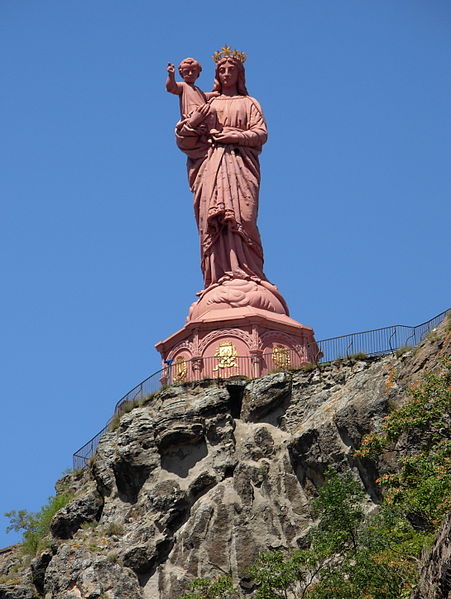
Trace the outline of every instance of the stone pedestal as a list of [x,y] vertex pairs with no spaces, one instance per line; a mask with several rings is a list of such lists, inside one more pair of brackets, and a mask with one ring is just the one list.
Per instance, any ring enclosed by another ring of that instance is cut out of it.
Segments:
[[200,299],[191,306],[186,325],[170,337],[155,345],[162,357],[164,372],[162,383],[184,382],[212,378],[226,378],[238,375],[254,378],[273,372],[299,367],[303,363],[316,362],[321,356],[314,339],[313,330],[289,318],[287,306],[276,287],[267,282],[229,280],[203,293]]

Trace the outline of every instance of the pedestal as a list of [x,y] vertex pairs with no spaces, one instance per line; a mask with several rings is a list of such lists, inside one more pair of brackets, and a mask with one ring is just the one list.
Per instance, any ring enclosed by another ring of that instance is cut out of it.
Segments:
[[[270,373],[295,368],[305,363],[318,361],[321,355],[315,341],[312,328],[302,325],[289,317],[285,302],[275,287],[268,283],[247,282],[247,289],[242,282],[230,281],[205,293],[191,308],[187,324],[181,329],[155,346],[162,356],[164,372],[162,383],[167,384],[212,378],[228,378],[232,376],[260,377]],[[240,299],[236,289],[245,294]],[[258,307],[263,305],[271,309]]]

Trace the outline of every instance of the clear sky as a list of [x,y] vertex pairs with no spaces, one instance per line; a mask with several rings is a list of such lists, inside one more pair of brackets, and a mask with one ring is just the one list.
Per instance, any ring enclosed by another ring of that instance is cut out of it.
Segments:
[[[247,0],[243,2],[155,2],[141,0],[0,0],[0,246],[2,271],[0,357],[1,380],[0,457],[2,466],[0,514],[11,509],[37,510],[53,492],[53,482],[71,463],[71,454],[102,427],[118,398],[160,366],[154,344],[182,326],[194,293],[202,287],[197,236],[183,154],[174,146],[173,129],[178,116],[178,99],[164,91],[166,64],[192,55],[204,64],[199,86],[210,90],[213,76],[212,53],[226,44],[247,52],[248,91],[262,103],[271,135],[261,157],[262,181],[259,222],[265,250],[267,275],[285,295],[294,318],[314,328],[318,339],[394,324],[418,324],[450,306],[450,191],[451,3],[447,0]],[[0,517],[0,547],[14,542],[18,536],[2,534],[7,521]]]

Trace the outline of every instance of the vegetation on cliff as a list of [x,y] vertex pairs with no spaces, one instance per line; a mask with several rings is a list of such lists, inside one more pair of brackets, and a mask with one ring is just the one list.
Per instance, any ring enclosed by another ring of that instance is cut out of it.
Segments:
[[24,510],[12,510],[4,515],[10,519],[10,524],[7,529],[8,532],[13,530],[17,532],[23,532],[23,537],[21,547],[22,553],[26,555],[32,556],[36,555],[38,551],[43,550],[49,543],[50,526],[53,516],[62,508],[69,503],[73,497],[71,493],[63,493],[55,496],[49,497],[48,502],[39,511],[35,513]]
[[383,474],[378,481],[384,488],[386,503],[400,506],[410,521],[420,528],[432,530],[437,529],[446,513],[451,510],[451,357],[440,359],[441,368],[436,371],[426,372],[419,383],[408,391],[409,399],[403,406],[390,413],[384,421],[381,432],[368,435],[364,438],[357,456],[374,458],[388,450],[402,452],[402,456],[398,460],[398,468],[396,472]]

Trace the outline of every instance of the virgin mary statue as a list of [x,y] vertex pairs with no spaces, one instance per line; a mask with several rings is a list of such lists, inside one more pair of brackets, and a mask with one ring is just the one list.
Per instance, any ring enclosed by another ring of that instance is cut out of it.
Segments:
[[[186,154],[190,188],[193,194],[195,215],[200,237],[201,265],[205,287],[199,294],[199,299],[191,305],[185,326],[170,337],[156,345],[164,364],[166,381],[173,375],[177,381],[243,374],[255,378],[274,370],[318,359],[321,354],[313,338],[313,331],[290,318],[287,306],[277,287],[268,281],[263,270],[263,250],[257,223],[260,181],[259,155],[267,137],[266,123],[259,103],[248,94],[245,83],[244,54],[226,47],[215,55],[216,67],[213,91],[206,96],[193,85],[201,67],[193,58],[184,62],[198,64],[197,70],[183,71],[185,83],[177,86],[178,92],[187,94],[187,100],[194,98],[176,126],[176,140],[179,148]],[[175,90],[171,77],[168,86]],[[174,72],[171,63],[168,73]],[[169,366],[174,360],[175,370]]]
[[[260,180],[259,154],[267,138],[266,124],[259,102],[248,95],[245,83],[244,54],[236,51],[232,54],[215,54],[217,61],[213,91],[215,96],[195,109],[188,118],[178,123],[176,130],[177,146],[188,155],[187,165],[190,188],[194,195],[194,209],[200,237],[201,264],[204,280],[204,290],[202,296],[213,288],[229,281],[252,281],[264,287],[277,297],[278,310],[287,313],[286,305],[275,286],[268,282],[263,271],[263,251],[257,223]],[[262,308],[271,309],[267,299]]]

